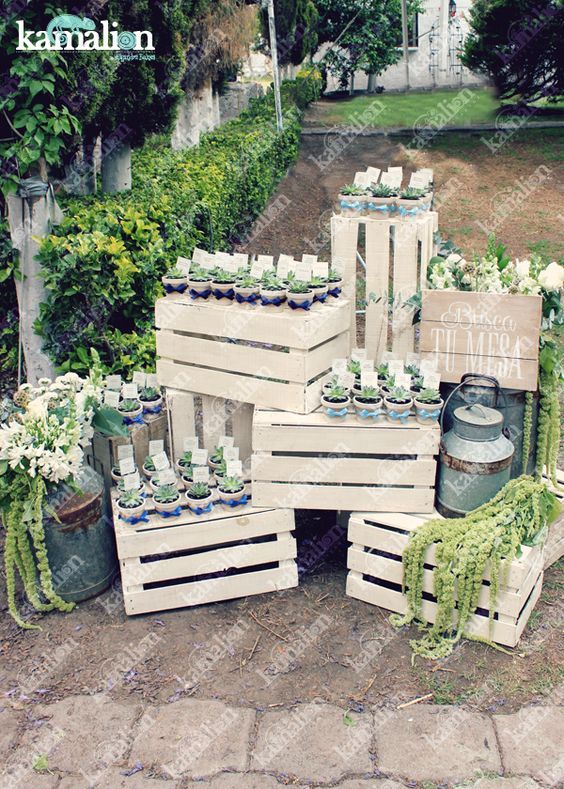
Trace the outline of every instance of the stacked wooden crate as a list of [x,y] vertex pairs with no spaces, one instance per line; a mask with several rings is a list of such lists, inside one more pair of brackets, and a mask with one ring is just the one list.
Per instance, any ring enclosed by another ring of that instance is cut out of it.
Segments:
[[[408,543],[410,534],[430,517],[398,513],[375,512],[371,513],[353,512],[349,519],[348,538],[352,544],[348,552],[346,593],[350,596],[398,613],[406,613],[407,600],[402,591],[402,555]],[[544,560],[542,548],[522,546],[521,556],[512,561],[498,593],[491,633],[489,626],[490,601],[489,596],[489,575],[485,574],[477,611],[470,621],[467,632],[480,637],[490,638],[497,643],[512,647],[517,644],[542,590]],[[435,622],[437,606],[433,593],[433,571],[436,565],[434,546],[430,546],[425,557],[422,612],[428,622]],[[441,517],[434,513],[433,517]]]

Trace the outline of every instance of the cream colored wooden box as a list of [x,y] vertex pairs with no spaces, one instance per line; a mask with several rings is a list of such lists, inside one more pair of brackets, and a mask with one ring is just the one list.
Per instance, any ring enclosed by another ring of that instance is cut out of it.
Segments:
[[[352,544],[348,552],[347,566],[349,570],[346,588],[347,595],[398,613],[404,613],[406,609],[406,598],[402,593],[402,554],[408,542],[410,533],[431,516],[381,512],[369,513],[353,512],[349,518],[348,539]],[[489,575],[485,575],[477,613],[472,617],[468,633],[491,639],[500,644],[512,647],[517,644],[542,590],[544,557],[542,548],[523,546],[521,558],[511,561],[505,586],[500,586],[497,598],[495,617],[491,633],[489,629]],[[424,594],[423,613],[427,621],[435,622],[437,606],[433,594],[433,570],[425,569],[423,587]],[[434,546],[428,549],[425,561],[429,567],[435,567]],[[439,517],[435,512],[431,517]]]
[[422,426],[411,416],[404,427],[386,422],[368,424],[351,412],[344,418],[330,418],[322,410],[306,415],[256,408],[254,413],[252,471],[254,502],[259,506],[344,510],[374,510],[426,512],[433,510],[436,463],[440,437],[439,425]]
[[308,414],[318,405],[321,388],[321,378],[330,370],[333,359],[348,356],[351,306],[348,300],[335,299],[324,305],[317,304],[308,312],[291,310],[287,307],[261,307],[214,300],[194,301],[184,294],[160,299],[156,304],[157,348],[157,372],[160,385],[178,390]]
[[149,507],[149,521],[130,526],[119,519],[113,494],[115,532],[122,579],[125,610],[130,615],[192,606],[281,590],[297,586],[296,541],[291,532],[295,528],[292,510],[274,510],[248,505],[232,508],[217,504],[209,515],[195,516],[185,506],[178,517],[163,519]]

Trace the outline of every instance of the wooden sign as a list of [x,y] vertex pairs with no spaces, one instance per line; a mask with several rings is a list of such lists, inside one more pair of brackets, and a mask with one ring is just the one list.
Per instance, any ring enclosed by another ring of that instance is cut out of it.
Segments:
[[502,387],[535,392],[537,386],[540,325],[542,314],[542,296],[533,296],[487,293],[425,290],[422,295],[422,316],[420,340],[421,359],[434,361],[443,381],[459,382],[464,373],[479,373],[495,377]]

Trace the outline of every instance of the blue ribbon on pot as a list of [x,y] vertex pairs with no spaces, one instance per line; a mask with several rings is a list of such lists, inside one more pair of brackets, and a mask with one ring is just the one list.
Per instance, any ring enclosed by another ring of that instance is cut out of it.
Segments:
[[213,502],[209,502],[207,506],[202,508],[198,507],[191,507],[192,512],[197,515],[200,515],[208,513],[212,511],[213,507]]
[[381,409],[377,409],[373,411],[366,409],[362,409],[361,411],[357,412],[359,416],[363,419],[370,418],[376,418],[382,415],[385,412]]
[[192,299],[194,300],[198,298],[202,298],[206,299],[210,296],[212,292],[211,287],[205,290],[199,291],[193,288],[190,288],[189,293]]
[[227,505],[233,508],[238,506],[242,506],[247,504],[248,498],[245,493],[242,498],[238,500],[221,500],[221,504]]
[[283,303],[284,299],[277,297],[270,299],[261,295],[260,298],[261,304],[265,306],[270,305],[280,306]]
[[144,407],[144,413],[149,414],[157,414],[161,413],[162,409],[162,405],[157,405],[159,406],[149,407]]
[[348,209],[360,210],[364,207],[364,203],[358,202],[359,201],[351,202],[343,200],[341,202],[341,208]]
[[412,209],[405,208],[404,206],[399,206],[398,209],[401,217],[408,216],[414,216],[420,213],[420,209],[416,207]]
[[248,296],[244,296],[239,293],[235,294],[235,298],[238,303],[253,303],[258,300],[259,296],[255,293],[253,293]]
[[438,409],[433,411],[428,411],[424,409],[420,409],[417,413],[418,417],[422,418],[424,420],[437,420],[440,415],[442,409]]
[[328,294],[328,292],[320,295],[315,295],[314,298],[314,302],[317,301],[322,303],[326,301]]
[[213,290],[213,295],[218,299],[226,298],[233,301],[234,296],[234,292],[233,287],[225,292],[215,288]]
[[367,208],[372,211],[379,211],[385,213],[390,213],[394,211],[394,204],[384,204],[368,203]]
[[182,510],[181,506],[179,504],[175,509],[169,512],[161,511],[157,512],[161,517],[166,519],[167,518],[177,517],[181,514]]
[[326,408],[326,414],[331,417],[340,417],[344,416],[348,414],[348,409],[349,408],[345,407],[344,408],[339,410],[331,408]]
[[328,290],[328,295],[329,295],[336,298],[342,293],[342,289],[340,287],[336,287]]
[[177,286],[169,284],[165,284],[164,287],[166,293],[170,293],[177,292],[182,293],[186,290],[187,286],[187,284],[183,283]]
[[303,309],[306,311],[309,311],[313,301],[309,300],[299,304],[289,299],[288,304],[292,310]]
[[120,512],[119,519],[131,525],[135,525],[141,522],[145,522],[146,523],[150,521],[148,515],[145,511],[141,516],[137,517],[124,517]]
[[409,410],[401,412],[397,411],[388,411],[388,414],[392,420],[397,421],[405,422],[407,420],[411,413]]
[[143,415],[139,415],[134,417],[130,417],[124,416],[123,419],[123,423],[128,426],[135,424],[139,424],[143,425],[144,423],[142,416]]

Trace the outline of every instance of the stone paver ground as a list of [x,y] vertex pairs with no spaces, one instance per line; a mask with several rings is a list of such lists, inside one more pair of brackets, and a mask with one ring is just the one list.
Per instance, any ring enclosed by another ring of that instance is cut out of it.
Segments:
[[22,737],[17,736],[25,721],[1,714],[0,721],[9,723],[15,737],[2,736],[5,770],[0,775],[0,789],[24,786],[34,789],[87,789],[91,787],[141,789],[201,787],[220,789],[267,789],[281,785],[304,786],[339,786],[343,789],[395,789],[399,787],[472,787],[476,789],[527,789],[562,786],[564,771],[562,740],[564,709],[557,705],[528,707],[512,715],[488,715],[459,707],[418,704],[402,710],[384,706],[353,712],[328,703],[299,704],[273,712],[237,707],[213,700],[184,699],[164,705],[123,704],[103,696],[76,696],[48,705],[38,705],[28,717]]

